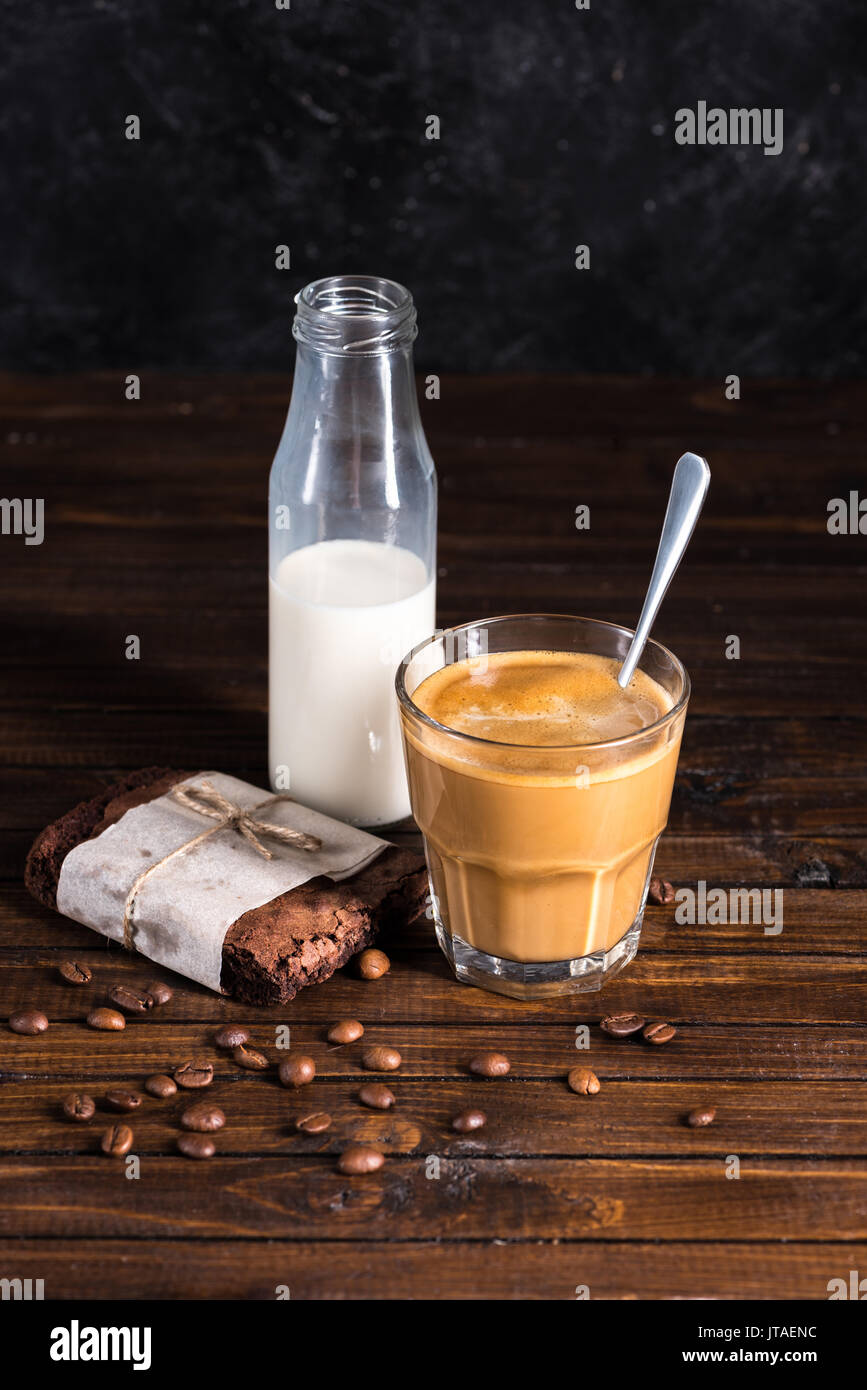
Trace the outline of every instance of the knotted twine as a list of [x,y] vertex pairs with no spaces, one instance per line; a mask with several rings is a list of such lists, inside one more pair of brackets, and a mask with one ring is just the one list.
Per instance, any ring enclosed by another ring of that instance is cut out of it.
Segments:
[[123,919],[123,945],[130,950],[134,949],[132,911],[139,889],[152,872],[221,830],[231,828],[241,834],[263,858],[272,859],[274,854],[261,842],[260,836],[265,836],[306,851],[318,851],[323,846],[320,838],[295,829],[259,819],[258,813],[279,802],[294,800],[286,794],[276,794],[248,810],[226,798],[206,778],[199,785],[186,787],[174,786],[170,793],[182,806],[218,822],[145,869],[134,881],[125,900]]

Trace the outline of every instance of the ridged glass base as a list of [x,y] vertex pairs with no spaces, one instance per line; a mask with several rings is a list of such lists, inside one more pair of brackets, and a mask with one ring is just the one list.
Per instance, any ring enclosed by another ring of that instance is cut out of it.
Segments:
[[449,936],[440,922],[436,922],[437,939],[458,980],[501,994],[521,999],[536,999],[566,994],[597,991],[633,959],[637,951],[643,915],[642,910],[621,939],[607,951],[600,951],[583,957],[545,963],[522,963],[490,955],[471,946],[459,937]]

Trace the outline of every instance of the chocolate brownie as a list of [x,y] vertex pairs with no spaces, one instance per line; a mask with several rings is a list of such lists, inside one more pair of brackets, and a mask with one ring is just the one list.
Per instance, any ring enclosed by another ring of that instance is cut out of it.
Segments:
[[[423,906],[427,886],[423,858],[414,852],[390,845],[367,867],[340,883],[322,875],[241,916],[228,930],[223,946],[221,985],[231,997],[255,1004],[286,1003],[303,987],[324,980],[372,941],[380,928],[414,919]],[[29,852],[24,880],[31,894],[47,906],[54,908],[62,860],[75,845],[99,834],[131,808],[166,793],[174,784],[195,774],[154,766],[129,774],[78,806],[42,831]]]
[[[35,898],[47,907],[56,908],[56,895],[62,863],[68,852],[78,844],[98,833],[133,805],[142,803],[164,793],[175,781],[183,780],[192,774],[161,767],[149,767],[130,773],[108,786],[95,796],[80,803],[56,821],[46,827],[37,837],[27,856],[24,878],[26,887]],[[115,814],[105,815],[112,804],[124,806]]]

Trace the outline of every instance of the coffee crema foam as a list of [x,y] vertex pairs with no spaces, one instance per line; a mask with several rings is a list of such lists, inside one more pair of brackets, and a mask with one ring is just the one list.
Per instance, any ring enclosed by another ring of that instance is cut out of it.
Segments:
[[542,747],[578,747],[624,737],[650,727],[670,711],[674,703],[665,690],[646,673],[638,669],[625,691],[617,683],[620,660],[591,653],[551,651],[517,651],[457,662],[431,674],[413,692],[413,702],[424,713],[446,728],[495,743]]

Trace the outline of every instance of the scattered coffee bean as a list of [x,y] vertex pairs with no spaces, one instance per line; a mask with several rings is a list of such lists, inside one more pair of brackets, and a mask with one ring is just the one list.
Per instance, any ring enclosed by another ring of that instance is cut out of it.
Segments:
[[215,1152],[215,1145],[212,1139],[203,1133],[186,1133],[178,1136],[177,1145],[180,1152],[185,1156],[192,1159],[207,1159],[213,1156]]
[[248,1070],[262,1071],[270,1066],[268,1059],[261,1051],[243,1044],[237,1044],[232,1051],[233,1060],[239,1065]]
[[92,979],[92,971],[86,965],[70,960],[64,960],[59,967],[59,972],[62,978],[68,983],[78,985],[88,984]]
[[146,1013],[153,1007],[154,1001],[152,996],[146,991],[137,989],[124,984],[116,984],[109,989],[107,997],[111,1003],[121,1009],[126,1013],[137,1015]]
[[250,1035],[249,1030],[239,1025],[223,1025],[214,1036],[214,1043],[218,1048],[230,1051],[236,1047],[245,1044],[249,1039]]
[[712,1124],[715,1118],[716,1112],[715,1107],[707,1106],[691,1110],[686,1118],[688,1126],[695,1127],[703,1127]]
[[390,961],[383,951],[371,948],[361,952],[357,959],[357,969],[361,978],[368,980],[378,979],[385,975],[390,970]]
[[469,1070],[475,1074],[489,1078],[501,1077],[507,1075],[510,1071],[510,1061],[504,1054],[493,1051],[479,1053],[469,1062]]
[[575,1066],[569,1072],[567,1078],[568,1087],[574,1092],[586,1095],[594,1095],[600,1092],[600,1083],[598,1077],[588,1066]]
[[627,1037],[641,1030],[645,1024],[646,1019],[637,1013],[625,1012],[608,1016],[602,1019],[600,1026],[602,1030],[612,1037],[619,1038]]
[[402,1060],[400,1052],[396,1049],[387,1045],[374,1045],[364,1049],[361,1060],[362,1065],[367,1071],[386,1072],[395,1071],[400,1067]]
[[186,1130],[200,1132],[213,1132],[222,1128],[225,1123],[225,1114],[219,1107],[206,1101],[199,1101],[188,1107],[181,1115],[181,1125]]
[[89,1121],[95,1113],[95,1103],[89,1095],[77,1092],[67,1094],[63,1102],[63,1112],[67,1119],[79,1122]]
[[131,1148],[134,1137],[132,1129],[127,1124],[117,1123],[104,1131],[101,1140],[101,1149],[107,1156],[124,1156]]
[[124,1029],[126,1025],[124,1016],[117,1010],[105,1007],[99,1007],[92,1010],[87,1016],[86,1022],[88,1026],[94,1029],[106,1031],[119,1031]]
[[130,1112],[138,1108],[142,1102],[142,1098],[139,1093],[125,1088],[113,1088],[105,1093],[104,1102],[108,1109],[121,1112]]
[[8,1019],[9,1029],[18,1034],[34,1036],[44,1033],[49,1027],[48,1017],[41,1011],[32,1007],[28,1007],[14,1011]]
[[187,1061],[173,1071],[173,1078],[177,1085],[185,1089],[196,1089],[210,1085],[213,1079],[214,1069],[210,1062],[197,1060],[193,1061]]
[[177,1086],[175,1082],[169,1075],[158,1074],[147,1078],[144,1084],[144,1088],[149,1094],[158,1098],[165,1099],[172,1097],[177,1093]]
[[313,1081],[316,1071],[315,1063],[311,1057],[304,1055],[291,1055],[280,1062],[278,1070],[279,1079],[282,1085],[286,1087],[297,1088],[308,1084]]
[[151,981],[146,984],[145,991],[150,995],[153,1000],[154,1005],[158,1006],[163,1005],[169,1002],[173,999],[173,990],[168,984],[162,981]]
[[467,1133],[482,1128],[486,1123],[486,1116],[483,1111],[476,1109],[467,1109],[455,1116],[452,1121],[452,1129],[459,1133]]
[[379,1150],[364,1146],[352,1146],[343,1152],[338,1161],[339,1171],[345,1174],[354,1175],[370,1173],[376,1171],[384,1165],[384,1154]]
[[677,1029],[671,1024],[667,1022],[655,1022],[645,1026],[643,1030],[643,1037],[649,1042],[655,1045],[661,1045],[667,1043],[676,1035]]
[[365,1083],[360,1089],[358,1095],[360,1102],[370,1108],[382,1110],[390,1109],[395,1103],[395,1097],[392,1091],[383,1083]]
[[354,1042],[362,1036],[364,1032],[363,1025],[357,1019],[346,1019],[333,1024],[327,1034],[328,1041],[335,1044],[345,1044]]
[[675,890],[670,882],[657,878],[652,878],[648,890],[648,902],[654,905],[667,905],[675,900]]
[[316,1112],[300,1117],[295,1124],[296,1130],[306,1133],[316,1134],[324,1132],[330,1128],[333,1119],[327,1112]]

